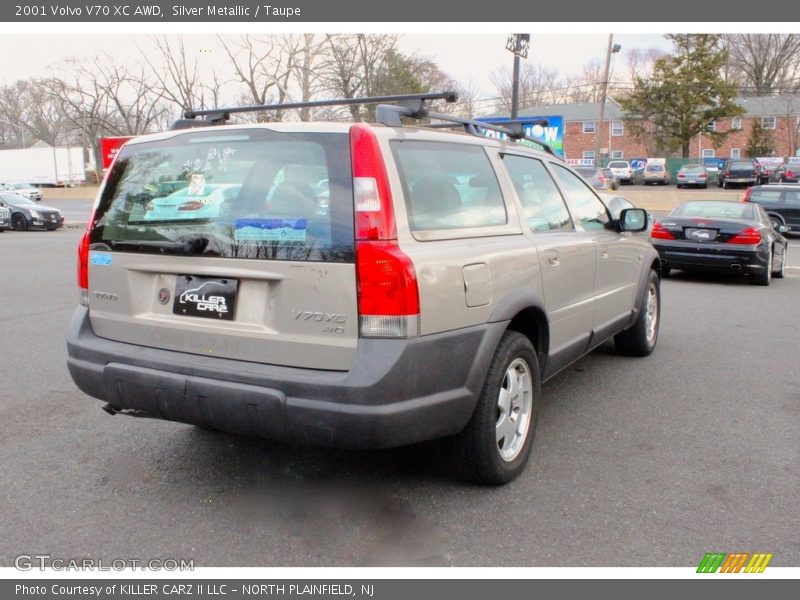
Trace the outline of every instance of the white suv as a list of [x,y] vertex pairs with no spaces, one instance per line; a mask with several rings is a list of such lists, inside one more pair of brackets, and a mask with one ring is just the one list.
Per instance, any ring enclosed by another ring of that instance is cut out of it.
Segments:
[[634,173],[629,162],[620,160],[613,160],[608,163],[608,167],[612,172],[620,183],[626,183],[630,184],[633,183]]
[[[381,125],[341,123],[272,123],[200,127],[205,121],[189,121],[190,128],[132,139],[122,148],[102,187],[79,251],[79,285],[83,296],[68,333],[69,372],[81,390],[107,402],[107,412],[152,417],[267,438],[342,447],[379,448],[449,437],[466,473],[476,481],[497,485],[514,479],[527,463],[541,406],[540,384],[611,337],[623,354],[648,355],[656,344],[660,319],[658,255],[647,240],[633,234],[647,228],[647,213],[634,207],[613,218],[594,190],[556,155],[476,134],[487,128],[514,137],[516,130],[464,120],[455,123],[473,134],[399,125],[399,116],[452,119],[404,104],[378,108]],[[179,182],[187,193],[156,198],[162,181]]]

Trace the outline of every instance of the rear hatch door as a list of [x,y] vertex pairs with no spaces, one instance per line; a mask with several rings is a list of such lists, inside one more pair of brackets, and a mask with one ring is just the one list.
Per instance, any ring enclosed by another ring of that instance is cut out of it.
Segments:
[[349,138],[345,129],[317,132],[232,127],[185,131],[127,144],[120,153],[101,192],[90,237],[89,276],[89,310],[91,325],[98,336],[148,347],[262,363],[327,370],[347,370],[353,360],[358,337],[356,276],[354,262],[353,201]]

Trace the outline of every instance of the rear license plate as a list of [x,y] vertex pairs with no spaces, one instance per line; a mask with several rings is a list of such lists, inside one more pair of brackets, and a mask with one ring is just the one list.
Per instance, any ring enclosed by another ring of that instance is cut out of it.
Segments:
[[173,305],[173,313],[179,315],[192,316],[216,319],[229,320],[234,320],[236,296],[238,288],[238,280],[227,278],[216,278],[200,277],[192,275],[178,275],[175,290]]
[[715,241],[717,236],[718,231],[715,229],[691,228],[686,230],[686,238],[694,241],[707,242]]

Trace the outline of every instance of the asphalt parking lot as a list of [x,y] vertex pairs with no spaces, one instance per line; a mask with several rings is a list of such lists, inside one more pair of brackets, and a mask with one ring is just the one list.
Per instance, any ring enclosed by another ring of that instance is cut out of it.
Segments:
[[199,430],[187,425],[106,415],[99,402],[84,395],[72,383],[65,366],[65,329],[77,301],[75,279],[78,229],[0,234],[0,324],[0,498],[3,508],[0,565],[10,567],[18,554],[46,553],[60,558],[192,558],[198,566],[696,566],[707,551],[772,552],[772,566],[800,565],[800,392],[799,347],[800,237],[792,240],[786,277],[763,289],[732,278],[676,275],[663,283],[663,318],[658,349],[647,359],[623,358],[603,346],[544,386],[544,409],[529,468],[517,481],[500,489],[474,487],[455,479],[438,443],[378,452],[350,452],[285,445]]

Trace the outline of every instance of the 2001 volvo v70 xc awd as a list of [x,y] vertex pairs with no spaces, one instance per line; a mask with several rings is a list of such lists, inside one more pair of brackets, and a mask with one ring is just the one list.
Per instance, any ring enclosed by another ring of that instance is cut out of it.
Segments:
[[[229,108],[201,120],[180,121],[175,130],[131,140],[121,150],[104,183],[79,250],[79,284],[83,295],[68,332],[69,370],[84,392],[107,402],[107,412],[160,418],[273,439],[343,447],[380,448],[448,437],[465,472],[477,482],[500,484],[514,479],[527,463],[541,406],[540,384],[612,336],[621,354],[648,355],[657,343],[660,310],[659,257],[647,240],[632,234],[647,229],[647,213],[634,207],[613,218],[592,188],[545,146],[542,151],[475,133],[489,131],[513,139],[523,137],[514,125],[494,126],[430,113],[425,102],[437,94],[400,98],[400,104],[378,106],[380,125],[329,123],[224,124]],[[455,121],[462,134],[429,127],[402,127],[399,117]],[[157,198],[160,181],[182,181],[189,193]],[[208,190],[227,189],[212,213],[203,209]]]

